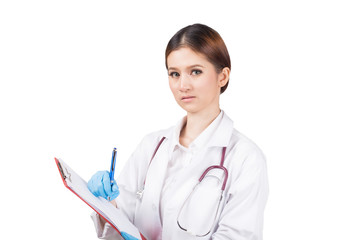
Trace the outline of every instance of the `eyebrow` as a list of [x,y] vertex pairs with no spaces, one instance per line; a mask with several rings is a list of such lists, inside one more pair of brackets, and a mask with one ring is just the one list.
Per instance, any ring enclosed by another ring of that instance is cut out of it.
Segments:
[[[187,67],[189,69],[197,67],[204,68],[204,66],[197,64],[192,65]],[[168,70],[176,70],[179,68],[173,67],[169,67]]]

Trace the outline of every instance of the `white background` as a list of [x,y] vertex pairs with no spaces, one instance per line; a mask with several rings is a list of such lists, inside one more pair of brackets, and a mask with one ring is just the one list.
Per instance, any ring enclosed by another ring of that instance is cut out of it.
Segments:
[[95,171],[109,169],[112,147],[119,148],[116,177],[129,156],[145,134],[173,125],[185,114],[176,104],[169,90],[164,62],[164,53],[167,42],[176,31],[192,23],[204,23],[216,29],[224,39],[231,55],[232,67],[229,89],[221,96],[221,106],[234,121],[237,129],[256,142],[267,156],[270,185],[270,194],[265,213],[264,240],[321,239],[346,239],[347,193],[346,113],[347,47],[347,9],[342,0],[318,1],[301,0],[281,1],[277,0],[253,1],[86,1],[69,0],[51,1],[8,1],[0,2],[0,162],[1,223],[0,239],[96,239],[93,223],[90,218],[91,209],[64,187],[53,158],[60,157],[87,180]]

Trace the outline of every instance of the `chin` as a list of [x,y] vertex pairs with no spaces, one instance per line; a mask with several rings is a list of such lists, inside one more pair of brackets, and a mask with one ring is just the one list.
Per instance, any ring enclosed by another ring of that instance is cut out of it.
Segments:
[[196,113],[200,111],[200,109],[195,106],[184,106],[180,105],[182,109],[186,111],[188,113]]

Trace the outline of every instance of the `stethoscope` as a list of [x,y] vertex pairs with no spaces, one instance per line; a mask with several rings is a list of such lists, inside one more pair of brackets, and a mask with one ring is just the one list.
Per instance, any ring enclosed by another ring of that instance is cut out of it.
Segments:
[[[193,233],[188,229],[180,224],[179,219],[179,217],[183,208],[190,197],[193,193],[195,188],[202,182],[205,177],[211,170],[218,169],[222,170],[224,173],[224,178],[223,183],[221,187],[220,196],[218,204],[217,210],[214,217],[216,219],[220,204],[222,199],[222,195],[225,189],[228,178],[228,171],[224,166],[226,147],[222,147],[222,153],[221,160],[219,165],[214,165],[210,166],[204,171],[200,177],[198,182],[190,194],[186,199],[183,204],[179,212],[177,219],[177,223],[180,229],[198,237],[202,237],[207,235],[211,232],[212,228],[212,225],[211,228],[207,231],[209,232],[201,234]],[[163,137],[157,145],[151,158],[150,162],[148,166],[148,169],[159,148],[165,139],[165,137]],[[147,173],[146,174],[142,189],[139,189],[136,194],[138,199],[142,199],[146,181]]]

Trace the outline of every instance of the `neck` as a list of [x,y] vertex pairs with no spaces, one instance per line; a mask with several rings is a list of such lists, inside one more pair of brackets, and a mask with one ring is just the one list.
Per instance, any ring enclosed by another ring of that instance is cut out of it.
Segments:
[[214,121],[219,114],[221,110],[218,108],[214,109],[211,111],[193,113],[189,112],[187,114],[187,121],[185,125],[182,129],[180,135],[180,142],[183,146],[188,147],[190,143],[194,141],[210,124]]

